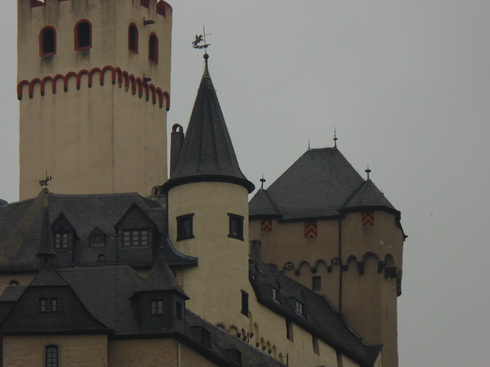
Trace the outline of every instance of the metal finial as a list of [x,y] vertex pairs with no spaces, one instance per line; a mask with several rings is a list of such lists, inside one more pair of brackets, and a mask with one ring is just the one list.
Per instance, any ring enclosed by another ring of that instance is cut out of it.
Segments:
[[207,49],[211,44],[206,43],[206,36],[211,35],[213,34],[206,34],[204,25],[203,27],[203,34],[195,36],[195,40],[192,42],[193,48],[198,49],[204,49],[205,52],[204,57],[206,61],[209,57],[207,54]]
[[368,168],[364,171],[367,173],[367,180],[370,180],[370,175],[371,169],[370,171],[369,166],[366,167]]
[[44,186],[45,190],[48,191],[48,183],[51,179],[52,181],[52,176],[48,176],[48,174],[46,170],[46,175],[44,180],[40,180],[39,182],[40,186]]
[[336,135],[336,128],[334,128],[334,139],[333,137],[334,143],[334,147],[337,147],[337,141],[338,139]]
[[260,178],[261,185],[261,189],[265,188],[264,187],[264,183],[266,182],[266,180],[263,175],[261,179]]

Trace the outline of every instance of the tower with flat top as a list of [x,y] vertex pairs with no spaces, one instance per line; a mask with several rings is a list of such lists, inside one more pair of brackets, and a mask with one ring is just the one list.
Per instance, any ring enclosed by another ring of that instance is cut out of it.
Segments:
[[170,75],[172,8],[163,0],[18,0],[18,83],[17,92],[20,103],[20,200],[33,197],[39,192],[38,181],[44,178],[47,173],[54,178],[49,187],[55,192],[82,194],[132,192],[149,195],[152,187],[166,180],[166,117],[170,104]]

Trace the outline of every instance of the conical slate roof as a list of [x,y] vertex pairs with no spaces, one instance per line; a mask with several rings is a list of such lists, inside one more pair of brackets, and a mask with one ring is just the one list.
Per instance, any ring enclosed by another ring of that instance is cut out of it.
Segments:
[[164,191],[168,192],[172,187],[191,182],[229,182],[243,186],[250,192],[254,191],[254,186],[244,175],[240,169],[217,96],[208,69],[206,59],[206,65],[194,106],[178,162],[169,180],[163,186]]

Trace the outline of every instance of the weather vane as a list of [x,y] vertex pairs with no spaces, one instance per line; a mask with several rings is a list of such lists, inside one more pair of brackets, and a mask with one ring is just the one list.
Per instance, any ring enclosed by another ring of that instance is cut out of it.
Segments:
[[195,40],[192,42],[193,48],[198,49],[204,49],[205,51],[206,54],[207,52],[207,48],[212,44],[208,44],[206,41],[206,36],[213,35],[211,34],[206,34],[204,25],[203,28],[203,34],[195,36]]
[[52,176],[48,176],[47,170],[46,172],[46,176],[44,180],[40,180],[39,182],[40,186],[44,186],[44,187],[47,191],[48,187],[48,182],[52,180]]

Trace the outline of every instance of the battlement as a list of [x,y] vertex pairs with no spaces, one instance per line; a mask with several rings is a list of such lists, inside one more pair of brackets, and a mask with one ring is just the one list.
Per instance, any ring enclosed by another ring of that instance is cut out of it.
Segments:
[[[152,3],[156,5],[155,9],[157,14],[165,17],[169,11],[173,11],[171,7],[166,1],[160,0],[140,0],[140,5],[148,9],[152,9]],[[65,2],[71,0],[30,0],[30,7],[33,8],[46,6],[47,4]]]

